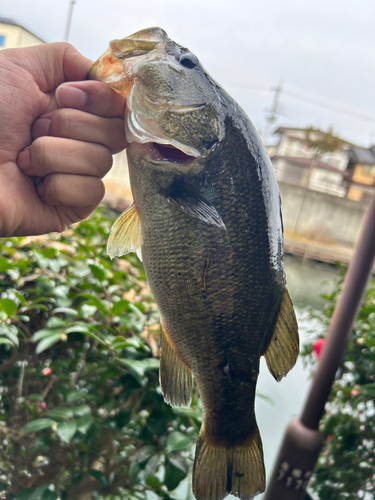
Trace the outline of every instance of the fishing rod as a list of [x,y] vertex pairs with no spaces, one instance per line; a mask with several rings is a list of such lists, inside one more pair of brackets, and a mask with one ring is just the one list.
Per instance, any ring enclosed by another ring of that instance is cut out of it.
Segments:
[[323,436],[319,429],[319,422],[323,415],[325,405],[328,399],[335,376],[345,353],[353,327],[373,266],[375,255],[375,193],[374,193],[363,224],[360,238],[356,246],[353,257],[345,277],[344,283],[331,319],[325,344],[305,403],[300,417],[291,421],[286,430],[284,436],[265,495],[263,500],[304,500],[306,493],[306,489],[323,444]]

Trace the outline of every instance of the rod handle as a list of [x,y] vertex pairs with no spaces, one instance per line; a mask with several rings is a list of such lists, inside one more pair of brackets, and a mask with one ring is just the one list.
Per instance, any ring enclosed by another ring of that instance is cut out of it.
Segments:
[[310,429],[304,426],[298,418],[291,421],[288,426],[270,479],[263,500],[304,500],[307,486],[323,444],[323,436],[319,430]]

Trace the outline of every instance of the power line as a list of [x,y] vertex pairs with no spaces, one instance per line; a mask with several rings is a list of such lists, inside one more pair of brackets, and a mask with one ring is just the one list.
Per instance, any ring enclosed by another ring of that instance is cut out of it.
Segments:
[[[343,114],[354,117],[361,120],[366,122],[375,123],[375,117],[368,115],[356,112],[345,108],[339,105],[332,103],[321,101],[313,97],[307,97],[293,91],[288,90],[283,87],[283,93],[295,99],[301,100],[315,105],[326,109],[330,109]],[[276,91],[278,87],[269,87],[256,85],[238,84],[229,84],[228,86],[236,88],[247,90],[254,90],[274,92]]]
[[284,89],[285,94],[296,99],[303,100],[311,103],[321,107],[328,108],[341,113],[358,118],[364,121],[368,121],[374,123],[375,123],[375,117],[370,116],[348,110],[336,105],[329,104],[323,101],[319,101],[315,99],[308,98],[294,92],[289,91]]

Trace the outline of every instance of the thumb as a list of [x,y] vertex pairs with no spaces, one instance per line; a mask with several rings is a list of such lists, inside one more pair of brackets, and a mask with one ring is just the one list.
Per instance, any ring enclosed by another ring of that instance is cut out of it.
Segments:
[[20,49],[12,49],[18,52],[16,60],[14,62],[30,72],[33,76],[36,83],[43,92],[49,92],[53,91],[62,83],[69,81],[77,81],[84,80],[93,62],[81,54],[70,44],[65,42],[57,42]]

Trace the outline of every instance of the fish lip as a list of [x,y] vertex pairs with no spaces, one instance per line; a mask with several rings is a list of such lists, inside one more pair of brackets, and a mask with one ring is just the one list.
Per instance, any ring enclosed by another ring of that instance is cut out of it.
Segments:
[[158,166],[183,167],[190,167],[197,164],[197,157],[187,155],[177,148],[152,141],[149,142],[133,142],[129,144],[128,151],[136,150],[151,163]]

